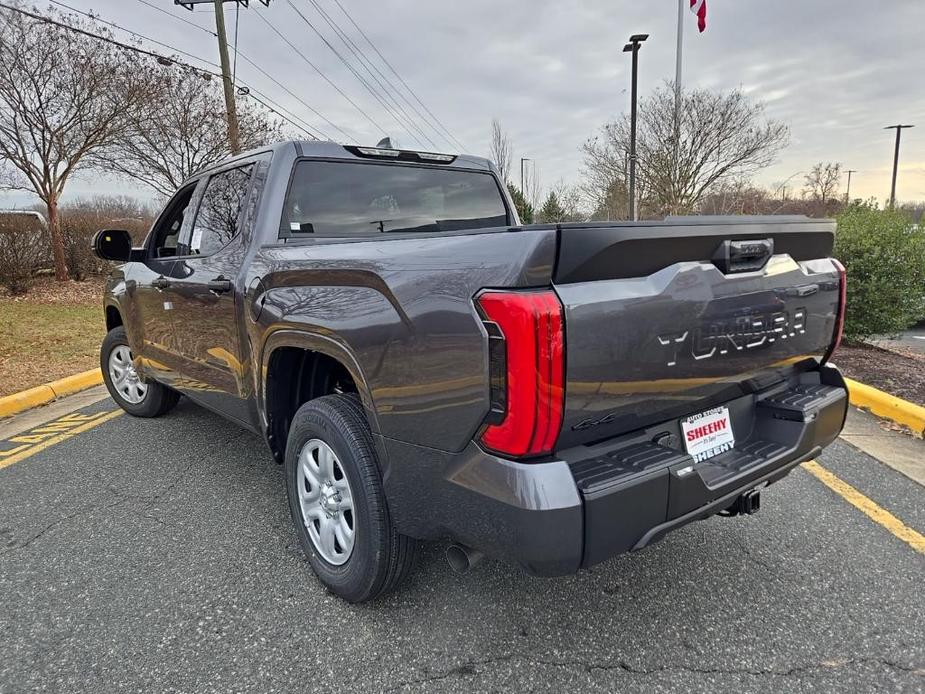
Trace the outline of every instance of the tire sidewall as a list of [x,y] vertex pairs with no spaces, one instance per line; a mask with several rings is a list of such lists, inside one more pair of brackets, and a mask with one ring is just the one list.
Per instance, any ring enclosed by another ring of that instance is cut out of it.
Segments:
[[[299,541],[312,568],[320,580],[335,593],[352,602],[364,600],[376,590],[377,574],[382,573],[378,555],[388,545],[388,530],[381,518],[376,518],[371,510],[371,497],[382,487],[375,466],[375,456],[367,432],[351,432],[346,419],[331,406],[319,407],[311,402],[297,412],[288,436],[285,464],[287,491],[291,515]],[[333,450],[349,483],[354,504],[353,510],[355,539],[350,557],[342,565],[334,565],[325,560],[316,549],[305,526],[298,497],[297,480],[298,457],[305,443],[312,439],[320,439]],[[374,469],[370,470],[370,460]]]

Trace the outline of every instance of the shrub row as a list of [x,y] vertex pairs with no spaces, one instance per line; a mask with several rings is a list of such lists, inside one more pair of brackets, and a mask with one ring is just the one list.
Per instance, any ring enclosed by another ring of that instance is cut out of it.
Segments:
[[925,317],[925,229],[913,224],[908,212],[878,209],[875,203],[852,204],[839,214],[834,255],[845,265],[847,273],[847,309],[845,335],[850,340],[861,340],[876,335],[897,333]]
[[[62,209],[59,215],[64,245],[65,260],[70,278],[80,280],[107,273],[112,264],[99,260],[92,252],[91,243],[93,235],[102,228],[119,228],[129,230],[136,244],[142,241],[152,221],[152,210],[129,198],[115,198],[101,197],[77,202]],[[36,272],[53,267],[48,231],[42,218],[32,214],[0,213],[0,284],[14,294],[26,293],[32,286]]]

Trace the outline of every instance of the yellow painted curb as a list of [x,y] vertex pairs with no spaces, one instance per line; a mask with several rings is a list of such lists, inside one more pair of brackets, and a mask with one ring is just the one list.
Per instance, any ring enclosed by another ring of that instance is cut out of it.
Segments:
[[99,368],[76,374],[14,394],[0,398],[0,417],[6,417],[52,401],[59,397],[67,395],[101,384],[103,381],[101,372]]
[[925,437],[925,407],[920,406],[883,392],[871,386],[846,378],[845,380],[848,386],[850,403],[858,407],[864,408],[876,415],[909,427],[919,437]]

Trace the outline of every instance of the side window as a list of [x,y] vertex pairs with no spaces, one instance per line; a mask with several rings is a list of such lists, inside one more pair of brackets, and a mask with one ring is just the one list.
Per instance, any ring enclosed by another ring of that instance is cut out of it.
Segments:
[[166,206],[164,212],[151,232],[151,239],[149,247],[149,254],[156,258],[172,257],[178,255],[178,244],[184,221],[193,194],[196,186],[192,184],[179,191]]
[[189,255],[211,255],[223,247],[240,232],[239,226],[242,209],[246,201],[253,165],[247,165],[213,175],[209,180],[203,193],[187,247],[183,251]]

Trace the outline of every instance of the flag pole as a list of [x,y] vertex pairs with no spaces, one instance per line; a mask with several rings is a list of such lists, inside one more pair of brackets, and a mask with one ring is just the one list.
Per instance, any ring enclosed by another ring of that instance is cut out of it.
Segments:
[[676,122],[677,120],[680,99],[680,89],[682,74],[682,59],[683,37],[683,26],[684,8],[685,0],[679,0],[678,5],[677,39],[676,54],[675,96]]
[[[676,72],[674,86],[675,93],[674,114],[674,128],[673,171],[677,180],[679,170],[680,120],[681,96],[682,62],[683,34],[684,4],[688,0],[678,0],[677,46],[676,47]],[[674,206],[676,201],[672,201],[672,213],[676,212]]]

